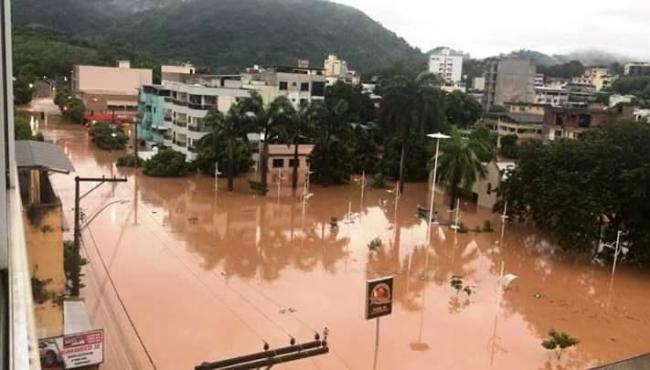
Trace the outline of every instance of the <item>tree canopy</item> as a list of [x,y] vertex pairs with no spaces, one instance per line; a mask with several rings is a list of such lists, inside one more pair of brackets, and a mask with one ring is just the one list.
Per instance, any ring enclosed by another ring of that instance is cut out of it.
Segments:
[[614,240],[618,229],[626,233],[625,240],[630,243],[632,258],[645,263],[650,262],[650,166],[647,160],[650,156],[650,128],[645,124],[634,122],[617,122],[609,125],[605,128],[591,132],[583,140],[561,140],[548,145],[531,142],[520,146],[518,165],[501,188],[501,199],[508,202],[508,210],[518,221],[533,221],[538,227],[550,231],[564,248],[586,251],[591,250],[599,239]]

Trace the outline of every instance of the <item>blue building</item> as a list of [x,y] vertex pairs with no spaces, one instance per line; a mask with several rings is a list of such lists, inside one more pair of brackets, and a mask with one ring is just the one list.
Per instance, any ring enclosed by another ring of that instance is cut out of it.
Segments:
[[166,116],[164,108],[166,98],[170,97],[170,90],[164,86],[158,85],[145,85],[140,88],[138,98],[138,114],[136,119],[139,140],[146,142],[147,146],[162,145],[165,133],[170,128],[171,122],[171,118]]

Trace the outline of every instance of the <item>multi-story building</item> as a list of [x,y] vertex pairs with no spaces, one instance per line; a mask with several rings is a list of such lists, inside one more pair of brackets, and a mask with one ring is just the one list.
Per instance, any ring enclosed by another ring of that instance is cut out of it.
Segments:
[[135,121],[138,132],[138,139],[150,146],[158,145],[163,143],[164,137],[171,123],[171,115],[165,115],[165,99],[170,97],[170,89],[162,85],[145,85],[140,88],[138,103],[138,114]]
[[361,76],[355,71],[349,69],[346,61],[339,58],[335,55],[330,54],[327,59],[326,58],[323,65],[324,74],[327,81],[327,85],[331,86],[337,82],[340,81],[350,84],[357,87],[361,82]]
[[536,73],[534,83],[535,88],[539,87],[543,87],[545,84],[545,77],[543,73]]
[[504,107],[508,112],[513,113],[525,113],[538,115],[543,116],[545,112],[545,109],[550,105],[546,104],[530,103],[512,102],[504,103]]
[[535,87],[535,103],[540,104],[546,104],[554,106],[564,106],[568,104],[569,100],[569,91],[564,88],[554,87],[549,87],[543,86],[541,87]]
[[273,100],[276,96],[286,96],[297,108],[300,104],[318,100],[324,100],[327,81],[326,77],[321,69],[295,67],[285,66],[277,66],[265,68],[257,66],[248,69],[240,75],[244,87],[254,89],[262,92],[262,96],[266,95],[269,100]]
[[429,72],[439,76],[447,84],[456,86],[461,84],[462,76],[463,55],[455,54],[450,48],[442,48],[432,52],[429,56]]
[[584,74],[589,80],[590,84],[596,88],[596,91],[601,91],[601,90],[610,86],[614,79],[614,78],[610,73],[608,68],[600,67],[593,67],[586,69]]
[[138,89],[143,85],[152,84],[152,69],[145,69],[131,68],[129,61],[119,61],[117,67],[78,65],[74,66],[72,77],[72,87],[75,94],[79,95],[91,117],[96,114],[107,113],[130,116],[135,115],[138,105]]
[[518,112],[505,112],[503,113],[490,113],[484,118],[485,126],[497,134],[497,147],[501,147],[501,139],[505,136],[512,135],[516,135],[519,140],[543,140],[543,129],[544,115],[534,113]]
[[650,63],[644,62],[636,62],[634,63],[629,63],[625,65],[624,70],[624,75],[629,76],[650,76]]
[[596,101],[596,87],[589,82],[586,82],[578,80],[574,80],[566,85],[565,87],[569,94],[569,100],[568,104],[574,106],[586,106]]
[[196,68],[190,63],[186,63],[181,65],[161,65],[161,83],[164,84],[167,82],[182,82],[186,77],[196,74]]
[[535,102],[535,92],[534,87],[536,72],[536,65],[529,59],[509,57],[503,57],[488,62],[487,69],[485,74],[486,82],[483,103],[485,110],[488,112],[493,105],[502,105],[506,102]]
[[[163,145],[185,154],[188,160],[196,159],[196,145],[201,138],[206,135],[209,129],[202,122],[210,109],[215,108],[226,114],[231,106],[239,100],[250,96],[250,90],[242,88],[242,82],[239,76],[202,76],[196,75],[182,82],[169,82],[163,87],[168,90],[169,96],[165,96],[162,115],[164,124]],[[157,124],[151,126],[161,127],[160,120]]]
[[562,138],[576,139],[582,136],[584,132],[594,128],[601,127],[609,123],[613,123],[620,120],[634,119],[634,111],[632,107],[626,106],[620,106],[612,108],[608,108],[598,105],[586,107],[553,107],[547,108],[543,119],[544,123],[544,138],[551,141]]

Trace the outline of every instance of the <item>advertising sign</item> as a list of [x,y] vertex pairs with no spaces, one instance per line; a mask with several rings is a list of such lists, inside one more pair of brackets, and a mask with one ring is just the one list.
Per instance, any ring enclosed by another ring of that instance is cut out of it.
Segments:
[[104,334],[103,329],[98,329],[81,333],[64,336],[61,354],[66,369],[72,369],[84,366],[100,364],[103,362],[104,338]]
[[366,319],[368,320],[392,314],[393,294],[393,282],[394,278],[393,276],[367,281],[366,292]]

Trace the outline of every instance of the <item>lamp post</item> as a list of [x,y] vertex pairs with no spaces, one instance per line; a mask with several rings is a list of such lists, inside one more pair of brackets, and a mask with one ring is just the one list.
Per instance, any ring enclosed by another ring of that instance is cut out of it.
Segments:
[[440,140],[448,139],[451,137],[438,132],[438,133],[426,135],[430,138],[436,139],[436,150],[434,160],[434,166],[432,179],[431,184],[431,198],[429,212],[429,221],[427,227],[427,243],[430,237],[431,228],[433,221],[434,210],[435,192],[435,186],[437,178],[437,172],[439,152]]

